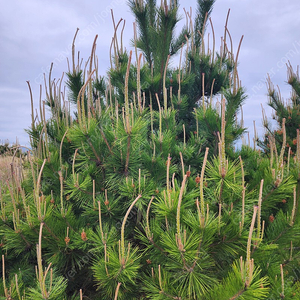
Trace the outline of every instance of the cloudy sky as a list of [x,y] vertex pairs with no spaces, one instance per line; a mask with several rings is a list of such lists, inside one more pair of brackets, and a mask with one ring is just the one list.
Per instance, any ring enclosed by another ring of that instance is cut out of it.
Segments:
[[[122,18],[126,20],[126,26],[124,36],[125,44],[128,50],[130,46],[129,40],[133,37],[133,19],[125,0],[95,0],[83,1],[75,0],[71,1],[63,0],[42,1],[38,0],[17,0],[2,2],[0,16],[0,143],[7,139],[12,143],[18,138],[20,145],[29,146],[29,139],[24,129],[30,127],[30,97],[26,81],[30,81],[36,107],[38,103],[40,86],[44,73],[48,74],[50,63],[54,62],[53,78],[60,78],[62,73],[67,71],[66,57],[70,58],[72,40],[77,27],[80,29],[76,45],[76,50],[80,50],[81,55],[84,59],[88,58],[95,35],[98,34],[97,53],[99,60],[100,73],[104,76],[109,66],[109,48],[113,32],[110,10],[113,9],[116,21]],[[267,107],[266,73],[270,74],[275,85],[279,85],[283,96],[287,99],[289,92],[286,82],[286,63],[290,61],[295,70],[300,62],[300,1],[290,0],[281,1],[277,0],[217,0],[212,15],[217,41],[224,33],[224,25],[228,9],[230,9],[229,29],[233,39],[235,52],[242,34],[244,37],[239,58],[239,76],[246,89],[248,96],[244,109],[245,125],[253,137],[253,120],[255,120],[259,133],[262,133],[261,124],[261,103],[266,109],[267,113],[270,117],[270,111]],[[183,8],[196,7],[196,0],[180,0],[180,11],[183,17]]]

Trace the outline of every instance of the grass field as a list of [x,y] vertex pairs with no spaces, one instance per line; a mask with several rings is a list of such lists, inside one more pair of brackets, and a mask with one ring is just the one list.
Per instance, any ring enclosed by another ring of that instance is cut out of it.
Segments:
[[6,181],[11,179],[11,170],[12,156],[2,155],[0,157],[0,184],[1,186],[5,185]]
[[[15,175],[16,175],[19,179],[21,175],[20,170],[22,170],[20,163],[20,161],[18,157],[15,157],[14,160],[12,155],[0,155],[0,186],[6,185],[6,182],[11,180],[12,176],[12,164],[13,166],[13,171]],[[23,160],[22,158],[22,162],[23,164]]]

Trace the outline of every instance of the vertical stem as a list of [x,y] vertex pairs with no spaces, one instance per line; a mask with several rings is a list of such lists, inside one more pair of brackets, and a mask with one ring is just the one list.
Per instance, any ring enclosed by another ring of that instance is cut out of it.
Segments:
[[284,117],[282,120],[282,125],[283,139],[282,146],[279,158],[279,164],[278,168],[281,168],[282,164],[283,166],[283,161],[284,155],[286,144],[286,132],[285,123],[286,119]]
[[167,161],[167,176],[166,181],[167,191],[168,196],[169,194],[169,190],[170,186],[169,181],[169,173],[171,158],[169,153]]
[[125,259],[125,234],[124,236],[125,230],[125,225],[130,212],[135,204],[142,196],[143,195],[138,195],[138,196],[132,203],[126,213],[123,220],[121,228],[121,247],[120,245],[121,251],[121,256],[122,260]]
[[293,206],[292,213],[290,221],[290,225],[291,227],[294,223],[294,219],[296,210],[296,187],[294,187],[293,192]]
[[40,220],[42,219],[40,208],[41,202],[40,204],[40,199],[39,195],[40,191],[40,186],[41,178],[43,170],[44,167],[46,162],[46,157],[43,162],[42,166],[40,170],[38,178],[37,183],[35,194],[36,207],[37,207],[39,221]]
[[[132,119],[131,124],[133,127],[134,121],[134,105],[131,101],[130,105],[131,109],[131,121]],[[134,95],[135,97],[135,94]]]
[[241,278],[243,282],[244,280],[244,265],[243,258],[241,255],[240,259],[241,273]]
[[40,286],[42,294],[45,295],[45,291],[43,286],[42,283],[44,278],[43,274],[42,257],[42,231],[44,223],[42,222],[40,225],[39,238],[39,242],[37,246],[37,254],[38,272],[38,279]]
[[157,92],[155,95],[156,95],[156,99],[158,104],[159,110],[159,137],[161,143],[162,141],[162,113],[160,103]]
[[240,163],[241,165],[242,179],[242,188],[246,187],[245,186],[245,181],[244,177],[245,175],[243,166],[243,162],[241,156],[239,156]]
[[34,110],[33,99],[31,87],[29,81],[26,81],[28,85],[30,94],[31,104],[31,121],[32,119],[31,126],[32,130],[35,130],[34,115]]
[[183,157],[181,152],[179,153],[180,155],[182,169],[182,173],[183,179],[185,175],[185,171]]
[[200,227],[202,227],[202,221],[201,212],[199,204],[199,201],[197,197],[196,201],[196,205],[198,214],[198,216]]
[[210,101],[210,107],[212,107],[212,105],[213,91],[215,81],[215,77],[212,82],[211,88]]
[[8,297],[6,285],[5,274],[5,262],[4,255],[2,255],[2,269],[3,283],[3,287],[5,295],[5,297]]
[[183,123],[183,133],[184,135],[183,146],[184,150],[186,147],[186,135],[185,126]]
[[[78,118],[79,124],[81,127],[82,130],[83,128],[85,132],[87,131],[86,124],[85,104],[85,90],[89,82],[92,78],[92,76],[95,71],[95,68],[89,75],[85,84],[83,85],[78,94],[77,99],[78,113]],[[81,114],[81,117],[79,117],[80,116]],[[81,100],[81,104],[80,102]]]
[[60,147],[60,168],[62,171],[62,149],[64,138],[65,138],[68,131],[68,129],[67,129],[64,134],[61,140]]
[[265,220],[263,220],[262,225],[261,234],[259,243],[260,242],[263,240],[264,232],[265,224]]
[[162,286],[161,271],[161,265],[159,265],[158,268],[159,276],[159,280],[160,290],[162,291],[163,290]]
[[290,160],[291,147],[288,148],[288,152],[287,167],[287,173],[289,174]]
[[127,69],[125,79],[124,91],[125,105],[125,110],[126,128],[126,132],[128,133],[130,132],[129,115],[129,105],[128,92],[128,88],[129,74],[131,62],[132,52],[131,50],[129,56],[128,60]]
[[21,299],[21,297],[19,287],[17,275],[16,273],[15,275],[16,289],[19,299]]
[[179,196],[177,208],[176,222],[177,230],[178,239],[180,239],[180,231],[181,233],[180,226],[180,210],[182,199],[183,194],[187,177],[187,175],[184,175],[183,179]]
[[209,149],[207,146],[206,150],[202,166],[201,174],[200,179],[200,198],[201,216],[201,221],[203,226],[202,227],[204,226],[204,216],[205,212],[204,203],[204,199],[203,186],[204,176],[205,170],[207,159]]
[[118,282],[115,294],[114,300],[117,300],[118,299],[118,295],[119,289],[121,285],[121,284],[122,283]]
[[[93,98],[92,83],[93,82],[89,81],[88,88],[88,103],[87,107],[89,108],[88,111],[89,113],[90,111],[90,110],[93,106]],[[96,41],[98,37],[98,35],[96,35],[94,39],[94,40],[91,52],[90,59],[90,64],[89,73],[93,72],[92,71],[92,67],[94,59],[94,56],[96,48]],[[96,68],[96,77],[98,72],[98,71]]]
[[257,206],[254,206],[254,210],[251,224],[250,228],[249,233],[247,244],[247,248],[246,269],[246,281],[245,285],[248,286],[250,285],[252,278],[252,274],[253,268],[251,260],[251,246],[252,236],[254,228],[255,221],[258,208]]
[[99,226],[102,239],[103,244],[104,242],[104,236],[102,227],[101,212],[101,204],[99,200],[98,202],[99,218]]
[[180,103],[181,91],[181,85],[180,72],[177,77],[178,83],[178,93],[177,97],[178,99],[178,103]]
[[146,233],[149,240],[151,237],[150,227],[149,220],[149,216],[151,204],[154,199],[154,197],[153,195],[148,205],[146,215],[146,225],[147,223]]
[[298,166],[298,170],[300,167],[300,136],[299,132],[300,132],[298,128],[297,130],[297,137],[296,141],[297,143],[296,158]]
[[283,266],[284,265],[280,264],[281,278],[282,291],[280,295],[283,299],[284,297],[284,277],[283,270]]
[[261,180],[259,195],[258,205],[257,220],[257,239],[258,239],[256,243],[258,243],[261,233],[261,213],[262,197],[263,187],[264,179]]
[[215,48],[215,34],[213,24],[211,18],[209,18],[209,19],[211,26],[213,37],[213,43],[212,54],[212,58],[211,62],[213,65],[214,60]]
[[77,117],[78,123],[80,128],[82,129],[83,126],[82,121],[82,114],[80,100],[77,100]]
[[109,276],[108,269],[107,268],[107,264],[106,266],[107,262],[107,246],[105,242],[104,247],[104,255],[105,267],[107,276]]
[[253,234],[254,227],[256,216],[258,209],[258,207],[256,206],[254,206],[254,210],[252,220],[250,227],[248,239],[247,246],[247,261],[250,261],[251,249],[252,234]]
[[[44,126],[44,133],[45,141],[46,151],[46,155],[49,155],[48,142],[47,130],[46,121],[45,105],[45,101],[43,101],[43,117],[42,115]],[[57,122],[57,125],[59,125],[59,122]],[[51,86],[50,89],[51,91]],[[51,76],[50,74],[49,76]]]
[[256,147],[257,135],[256,127],[255,120],[253,121],[254,129],[254,151],[256,151]]
[[75,151],[72,163],[72,170],[74,185],[76,182],[75,167],[75,162],[77,154],[77,153],[79,149],[77,148]]
[[58,174],[59,174],[60,186],[60,196],[61,208],[61,212],[62,216],[64,216],[64,212],[63,197],[63,176],[61,171],[59,171]]
[[242,41],[244,36],[242,35],[241,39],[240,40],[236,56],[234,66],[234,80],[233,89],[233,93],[235,96],[237,91],[238,79],[237,81],[238,77],[237,69],[238,59],[239,53]]
[[244,226],[245,214],[245,192],[246,188],[244,187],[243,186],[242,195],[242,219],[241,224],[241,228],[242,230]]
[[93,208],[95,208],[95,180],[93,180]]
[[139,194],[141,194],[141,169],[139,169]]
[[[75,40],[79,30],[79,28],[77,28],[76,32],[73,39],[72,46],[72,61],[73,71],[72,69],[73,74],[77,73],[76,72],[75,63]],[[71,70],[69,70],[70,71],[71,73]]]

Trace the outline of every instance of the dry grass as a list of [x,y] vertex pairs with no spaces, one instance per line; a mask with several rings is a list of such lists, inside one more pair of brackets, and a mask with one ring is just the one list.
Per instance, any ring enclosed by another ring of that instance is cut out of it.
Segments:
[[11,177],[11,170],[12,156],[2,155],[0,157],[0,184],[1,186],[5,185],[7,180],[10,181]]
[[0,155],[0,186],[5,186],[7,181],[10,182],[12,178],[12,168],[14,173],[15,179],[18,178],[20,179],[22,176],[21,177],[21,172],[23,172],[21,165],[22,163],[23,163],[23,159],[21,159],[21,164],[20,163],[20,158],[18,157],[13,158],[13,157],[14,156],[6,154],[8,155]]

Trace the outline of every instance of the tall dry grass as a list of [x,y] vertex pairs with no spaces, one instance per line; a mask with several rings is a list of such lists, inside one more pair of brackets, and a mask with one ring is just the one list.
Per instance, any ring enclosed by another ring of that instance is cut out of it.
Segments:
[[13,158],[12,156],[6,155],[0,155],[0,186],[2,186],[6,184],[6,181],[10,181],[11,179],[11,166]]
[[0,155],[0,188],[2,185],[2,187],[6,185],[8,180],[10,183],[13,175],[14,179],[19,181],[24,176],[24,172],[23,167],[24,157],[15,157],[10,154],[4,154]]

